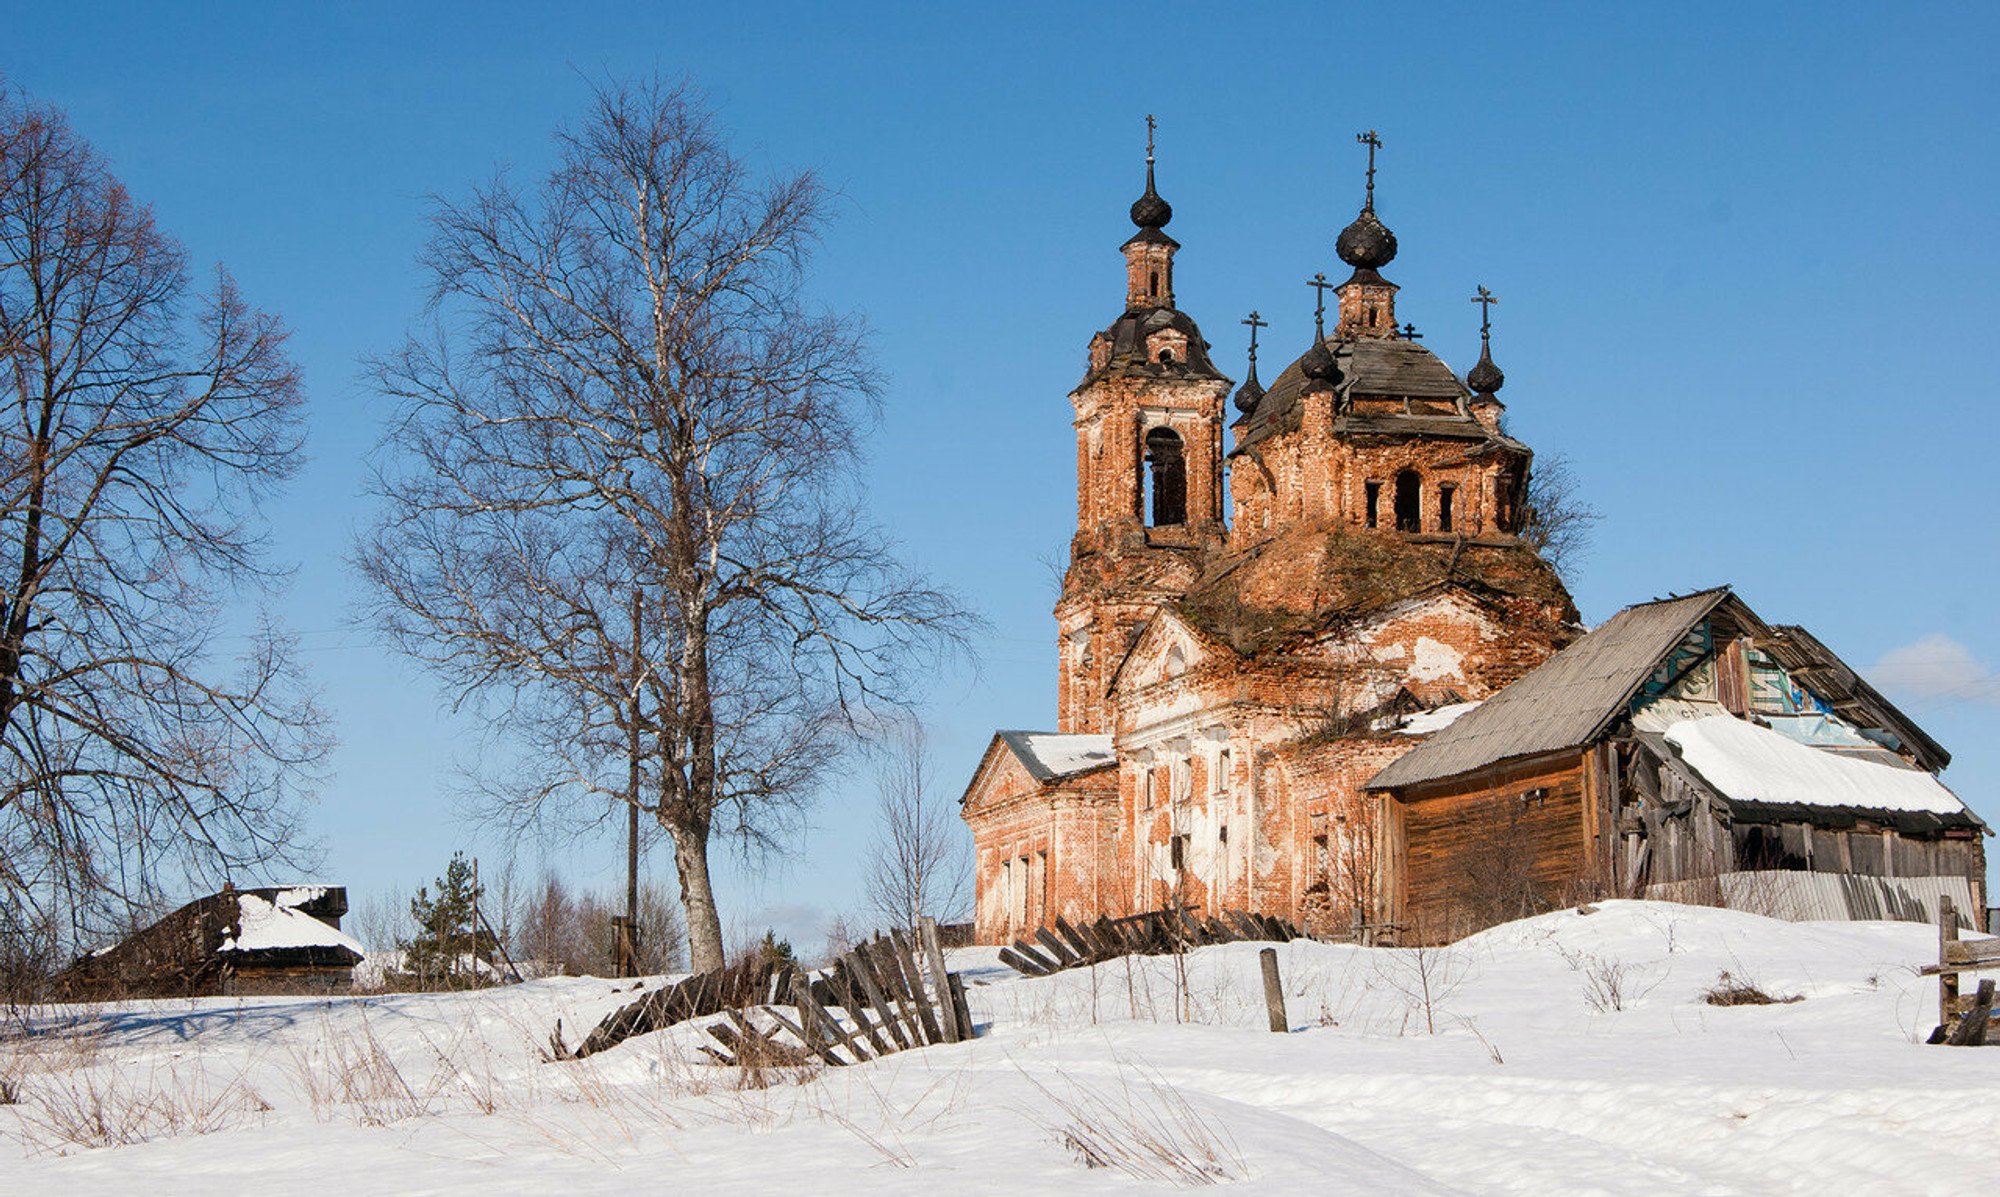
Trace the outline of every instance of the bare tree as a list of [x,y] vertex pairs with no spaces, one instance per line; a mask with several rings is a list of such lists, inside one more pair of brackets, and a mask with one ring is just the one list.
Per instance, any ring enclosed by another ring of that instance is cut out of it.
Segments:
[[1560,453],[1539,458],[1530,476],[1524,498],[1521,537],[1566,581],[1589,550],[1593,534],[1591,528],[1602,516],[1582,497],[1580,484],[1568,459]]
[[300,804],[329,745],[324,721],[295,667],[288,637],[249,609],[283,578],[267,559],[258,504],[294,472],[300,456],[302,391],[278,318],[249,307],[220,269],[204,291],[191,285],[185,254],[61,115],[0,84],[0,380],[7,404],[0,428],[0,932],[32,921],[34,910],[62,909],[75,937],[112,924],[178,885],[212,886],[237,871],[296,860]]
[[914,720],[900,721],[887,739],[886,754],[877,771],[877,821],[864,882],[864,897],[870,909],[892,926],[915,927],[925,914],[947,923],[967,918],[971,899],[971,862],[965,827],[949,795],[938,788],[924,727]]
[[374,369],[380,388],[403,402],[378,476],[384,514],[357,553],[384,627],[403,649],[431,666],[460,701],[482,705],[523,750],[519,768],[490,777],[483,805],[516,824],[606,809],[605,800],[639,803],[672,839],[694,969],[722,964],[722,930],[708,875],[711,838],[764,847],[779,842],[867,717],[905,703],[939,654],[961,643],[969,620],[953,598],[905,568],[864,511],[858,469],[879,383],[857,321],[811,311],[800,293],[810,252],[827,220],[828,193],[810,173],[758,179],[727,148],[701,98],[683,83],[601,87],[585,120],[557,133],[558,166],[534,189],[499,177],[462,203],[438,202],[423,263],[433,279],[433,324]]

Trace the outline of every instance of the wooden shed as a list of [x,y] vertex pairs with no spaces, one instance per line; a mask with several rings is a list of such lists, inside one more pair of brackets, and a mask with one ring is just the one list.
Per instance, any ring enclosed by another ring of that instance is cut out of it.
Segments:
[[1950,754],[1802,627],[1767,624],[1726,587],[1628,608],[1377,773],[1367,787],[1388,796],[1381,872],[1387,908],[1420,938],[1442,938],[1581,896],[1639,896],[1726,905],[1781,917],[1935,919],[1942,896],[1962,910],[1984,909],[1984,824],[1937,778]]
[[57,996],[69,1000],[262,994],[346,989],[352,982],[352,970],[366,954],[362,946],[339,929],[348,908],[344,886],[297,885],[238,890],[232,888],[195,900],[114,945],[82,957],[54,978]]

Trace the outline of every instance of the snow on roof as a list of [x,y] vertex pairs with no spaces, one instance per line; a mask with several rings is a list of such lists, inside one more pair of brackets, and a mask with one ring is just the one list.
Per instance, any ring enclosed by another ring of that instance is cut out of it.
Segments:
[[238,896],[239,934],[233,938],[224,938],[220,951],[248,951],[321,947],[347,948],[358,956],[366,956],[366,949],[355,940],[329,924],[286,905],[276,905],[258,896],[246,893]]
[[1015,731],[999,733],[1039,782],[1105,767],[1116,763],[1111,735],[1046,733]]
[[1449,726],[1460,717],[1481,705],[1479,700],[1444,705],[1428,711],[1419,712],[1408,717],[1396,730],[1398,735],[1423,735],[1433,733]]
[[1664,735],[1702,778],[1728,798],[1757,803],[1957,814],[1967,810],[1962,801],[1927,771],[1893,767],[1809,747],[1772,730],[1725,714],[1677,722]]

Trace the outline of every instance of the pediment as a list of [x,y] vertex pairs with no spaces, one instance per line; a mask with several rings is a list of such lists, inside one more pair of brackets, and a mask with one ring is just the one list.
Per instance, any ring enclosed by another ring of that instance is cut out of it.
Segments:
[[1114,674],[1109,687],[1113,693],[1140,688],[1168,681],[1200,666],[1210,660],[1211,650],[1180,616],[1168,609],[1160,609],[1144,627]]

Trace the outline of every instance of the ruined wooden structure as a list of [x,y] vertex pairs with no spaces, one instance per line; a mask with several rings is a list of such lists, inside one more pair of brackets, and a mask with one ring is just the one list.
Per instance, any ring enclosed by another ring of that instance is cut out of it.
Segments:
[[729,1066],[789,1066],[815,1060],[838,1067],[917,1047],[970,1040],[975,1034],[960,975],[948,970],[935,922],[926,917],[915,932],[898,929],[862,942],[817,974],[759,958],[694,976],[649,993],[609,1015],[573,1050],[563,1042],[560,1021],[551,1037],[549,1055],[554,1060],[582,1059],[638,1036],[694,1019],[721,1015],[724,1020],[703,1028],[716,1046],[701,1046],[708,1056]]
[[934,922],[927,918],[915,934],[898,929],[858,944],[819,977],[788,969],[774,987],[774,999],[757,1008],[724,1010],[726,1019],[705,1029],[716,1045],[701,1049],[720,1064],[739,1067],[803,1065],[816,1062],[837,1068],[916,1048],[969,1041],[976,1036],[961,977],[947,969]]
[[346,890],[341,886],[296,885],[225,890],[194,900],[109,947],[81,958],[52,978],[53,993],[62,1000],[83,1001],[304,992],[347,989],[352,983],[352,970],[365,956],[361,945],[341,931],[339,923],[348,910]]
[[1058,916],[1052,928],[1037,928],[1033,943],[1019,938],[998,953],[1002,962],[1029,976],[1044,976],[1129,955],[1161,955],[1205,945],[1249,941],[1287,942],[1302,936],[1295,926],[1276,917],[1229,910],[1207,918],[1187,909],[1170,907],[1115,919],[1103,916],[1091,923],[1073,924]]
[[1635,896],[1719,904],[1789,919],[1894,918],[1930,921],[1944,898],[1970,910],[1984,905],[1985,825],[1935,776],[1951,759],[1942,747],[1802,627],[1768,624],[1726,587],[1630,607],[1378,772],[1367,786],[1387,798],[1378,867],[1388,909],[1430,939],[1445,938],[1557,903],[1595,896]]

